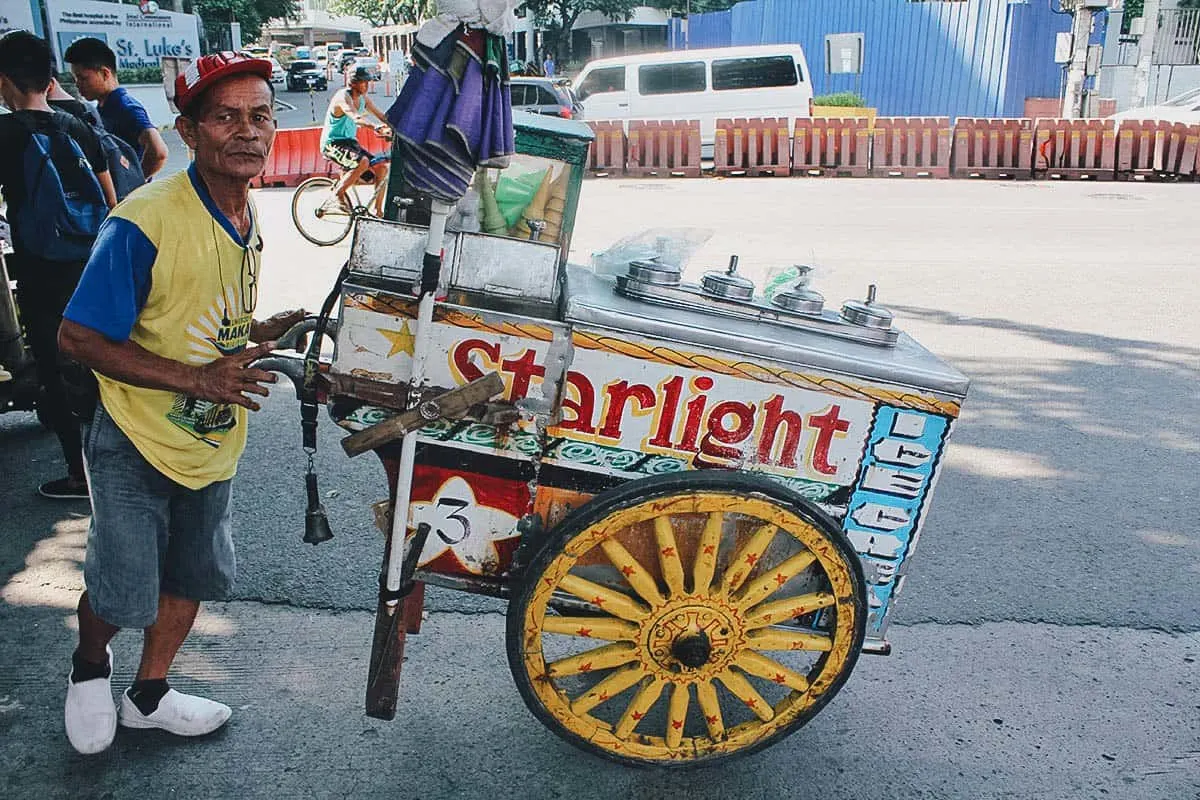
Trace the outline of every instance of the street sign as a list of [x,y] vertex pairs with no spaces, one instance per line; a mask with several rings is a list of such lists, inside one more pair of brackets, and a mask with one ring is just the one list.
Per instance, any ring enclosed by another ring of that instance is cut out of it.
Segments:
[[118,68],[158,67],[162,57],[195,58],[200,54],[197,19],[194,15],[160,11],[143,14],[138,6],[92,0],[44,0],[50,33],[48,38],[55,50],[59,69],[66,69],[60,55],[78,38],[93,37],[105,42],[115,52]]
[[827,34],[825,41],[825,71],[826,75],[837,74],[861,74],[863,70],[864,50],[864,34],[860,33]]
[[0,35],[13,30],[23,30],[40,34],[40,27],[36,22],[34,7],[29,0],[15,0],[0,4]]
[[1058,64],[1066,64],[1070,62],[1073,42],[1073,35],[1069,32],[1060,32],[1056,34],[1055,45],[1054,62]]

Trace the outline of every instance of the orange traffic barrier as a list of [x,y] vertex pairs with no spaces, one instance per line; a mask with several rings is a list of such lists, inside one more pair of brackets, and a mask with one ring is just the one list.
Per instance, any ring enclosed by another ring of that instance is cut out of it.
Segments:
[[917,177],[948,178],[950,174],[951,132],[949,119],[945,117],[932,118],[902,117],[878,117],[875,122],[870,175],[884,177]]
[[319,151],[321,127],[278,130],[263,171],[259,176],[260,186],[295,186],[310,177],[329,174],[332,166]]
[[794,121],[792,174],[803,176],[865,177],[869,174],[870,145],[870,120],[863,118],[799,118]]
[[700,154],[700,130],[698,121],[631,121],[629,129],[626,174],[636,177],[656,176],[661,177],[700,177],[701,171]]
[[1188,125],[1158,121],[1125,120],[1121,122],[1117,135],[1116,170],[1119,179],[1145,179],[1165,175],[1184,177],[1193,177],[1200,173],[1197,158],[1200,153],[1200,125]]
[[598,122],[587,122],[595,136],[589,150],[589,166],[587,174],[599,177],[624,174],[627,156],[627,142],[624,129],[621,122]]
[[982,119],[961,117],[956,121],[952,154],[952,174],[956,177],[1032,178],[1033,122],[1029,119]]
[[357,130],[357,140],[370,152],[376,154],[390,154],[392,149],[392,144],[391,139],[381,135],[373,128],[360,126]]
[[717,121],[714,149],[714,167],[716,174],[721,176],[742,175],[757,177],[765,175],[786,176],[791,175],[791,142],[786,118],[753,118],[749,119],[721,119]]
[[1039,119],[1035,125],[1035,143],[1033,166],[1035,177],[1048,177],[1054,179],[1112,180],[1115,176],[1115,126],[1113,120],[1083,120]]

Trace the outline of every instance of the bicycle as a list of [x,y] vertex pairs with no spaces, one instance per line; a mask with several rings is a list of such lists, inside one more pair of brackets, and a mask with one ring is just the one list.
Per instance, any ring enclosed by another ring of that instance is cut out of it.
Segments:
[[[299,184],[292,198],[292,219],[297,229],[305,239],[320,246],[331,246],[343,241],[353,228],[356,221],[363,217],[377,218],[370,210],[376,203],[380,193],[387,190],[387,181],[379,182],[369,170],[370,177],[348,188],[346,192],[349,208],[342,204],[334,190],[344,172],[336,176],[319,176],[310,178]],[[364,187],[374,187],[365,202],[361,202],[360,191]]]
[[292,200],[292,219],[298,230],[305,239],[319,246],[329,246],[337,244],[346,238],[359,218],[376,216],[369,210],[379,192],[386,190],[386,182],[380,182],[370,194],[366,203],[360,202],[359,189],[365,186],[373,186],[371,182],[362,182],[348,188],[346,194],[350,204],[349,210],[343,206],[334,190],[340,178],[318,176],[306,180],[297,187]]

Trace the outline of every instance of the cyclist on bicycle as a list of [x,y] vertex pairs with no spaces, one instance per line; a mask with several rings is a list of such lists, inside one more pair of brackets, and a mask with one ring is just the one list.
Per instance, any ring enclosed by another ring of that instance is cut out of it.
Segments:
[[[335,193],[342,206],[348,210],[351,204],[347,196],[348,189],[365,178],[380,186],[386,180],[390,158],[389,154],[373,154],[361,145],[356,137],[357,126],[370,124],[367,110],[382,122],[375,129],[383,135],[391,131],[384,115],[367,96],[370,74],[368,70],[360,67],[352,74],[348,87],[337,91],[331,100],[327,111],[320,142],[322,154],[345,171],[335,187]],[[385,192],[379,190],[375,195],[375,215],[382,217]]]

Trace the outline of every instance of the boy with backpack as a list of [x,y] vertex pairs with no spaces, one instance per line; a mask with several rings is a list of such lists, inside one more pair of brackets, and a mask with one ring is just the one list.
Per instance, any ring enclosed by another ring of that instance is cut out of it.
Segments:
[[69,64],[79,92],[87,100],[97,102],[104,129],[127,143],[137,155],[143,176],[150,178],[166,164],[168,156],[167,146],[143,105],[118,84],[116,54],[105,42],[93,37],[85,37],[75,41],[64,51],[63,58]]
[[51,107],[70,114],[88,126],[95,134],[104,153],[118,202],[124,199],[135,189],[145,184],[146,179],[137,153],[127,142],[105,128],[96,110],[76,99],[65,90],[56,79],[52,78],[47,99]]
[[71,409],[63,379],[56,336],[64,308],[75,289],[101,221],[117,200],[105,156],[95,133],[78,119],[52,108],[47,98],[52,76],[52,56],[48,42],[24,31],[14,31],[0,38],[0,97],[13,113],[0,116],[0,189],[6,202],[14,252],[9,262],[18,285],[17,300],[43,391],[41,405],[60,442],[67,465],[68,476],[42,484],[38,492],[55,499],[86,499],[88,494],[83,465],[80,426]]

